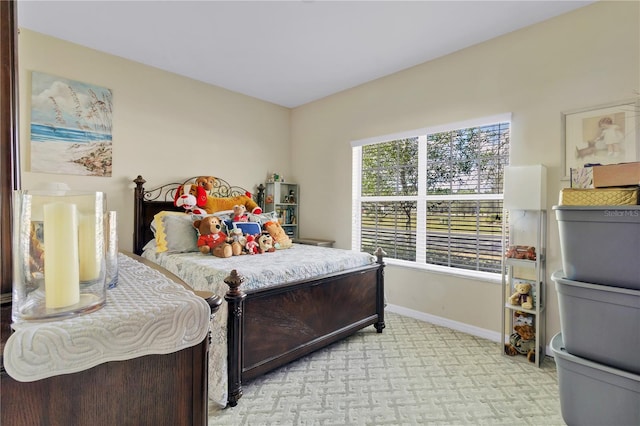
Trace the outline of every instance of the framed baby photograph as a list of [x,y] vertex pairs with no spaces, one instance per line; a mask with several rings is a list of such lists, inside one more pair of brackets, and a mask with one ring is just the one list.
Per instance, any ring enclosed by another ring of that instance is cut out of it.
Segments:
[[638,161],[640,154],[640,131],[639,127],[640,119],[640,100],[636,98],[597,106],[569,111],[562,113],[562,134],[563,180],[570,180],[571,170],[581,168],[588,164],[612,164],[625,162]]

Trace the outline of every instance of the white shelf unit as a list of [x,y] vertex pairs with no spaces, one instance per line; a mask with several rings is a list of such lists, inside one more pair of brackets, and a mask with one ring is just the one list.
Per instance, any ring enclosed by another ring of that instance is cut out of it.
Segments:
[[298,184],[285,182],[267,182],[265,192],[264,212],[277,212],[281,226],[290,238],[299,238],[299,209],[298,209],[300,197]]
[[[509,219],[508,246],[506,239],[506,219],[503,228],[503,247],[507,248],[512,245],[519,245],[534,246],[536,250],[536,260],[529,260],[503,257],[502,278],[502,303],[501,352],[507,356],[504,351],[504,344],[509,342],[510,335],[514,332],[515,318],[515,313],[519,311],[532,316],[532,324],[535,328],[535,345],[536,351],[534,364],[539,368],[545,355],[545,344],[546,274],[545,262],[546,250],[546,210],[512,210],[508,213],[505,209],[504,217]],[[509,297],[515,292],[514,285],[517,281],[525,281],[530,283],[532,288],[531,293],[534,299],[534,306],[530,309],[525,309],[521,306],[509,304]]]

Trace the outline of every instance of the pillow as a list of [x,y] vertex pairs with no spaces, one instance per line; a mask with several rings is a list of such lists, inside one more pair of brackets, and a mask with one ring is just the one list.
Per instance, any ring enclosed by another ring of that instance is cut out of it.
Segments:
[[249,219],[249,221],[258,223],[263,224],[269,221],[276,220],[278,219],[276,210],[271,212],[264,212],[258,215],[248,213]]
[[255,222],[233,222],[232,224],[234,228],[238,228],[242,230],[243,234],[255,235],[261,233],[261,226],[259,223]]
[[152,224],[152,230],[155,228],[156,253],[160,253],[165,252],[174,253],[198,251],[197,242],[197,231],[193,226],[193,219],[191,214],[181,212],[163,211],[154,216]]
[[232,219],[234,215],[234,211],[232,210],[223,210],[225,211],[220,211],[210,214],[217,217],[221,219],[222,220],[228,220]]

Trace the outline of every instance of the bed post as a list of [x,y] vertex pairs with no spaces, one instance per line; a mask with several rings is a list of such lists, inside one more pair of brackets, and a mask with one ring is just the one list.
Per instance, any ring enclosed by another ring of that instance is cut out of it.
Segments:
[[142,220],[142,209],[144,197],[144,190],[143,186],[146,181],[139,174],[133,182],[137,185],[134,191],[134,224],[133,247],[133,252],[138,255],[140,255],[142,250],[140,246],[143,242],[143,237],[140,221]]
[[231,271],[231,274],[223,281],[229,286],[229,290],[224,297],[228,304],[227,339],[228,385],[228,403],[231,407],[236,406],[242,395],[242,320],[244,301],[246,294],[239,288],[245,278],[237,273],[235,269]]
[[382,333],[383,329],[385,328],[384,315],[385,304],[384,283],[384,263],[383,258],[387,253],[379,246],[374,253],[377,259],[376,262],[379,266],[377,273],[377,294],[376,307],[378,315],[378,322],[374,324],[374,326],[378,333]]

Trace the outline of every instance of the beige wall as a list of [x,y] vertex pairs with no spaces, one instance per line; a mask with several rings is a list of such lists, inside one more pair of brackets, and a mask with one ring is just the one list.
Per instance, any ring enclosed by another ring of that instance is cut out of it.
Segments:
[[[198,175],[216,175],[252,191],[259,182],[263,182],[270,167],[288,176],[290,172],[290,110],[246,96],[30,31],[22,29],[19,36],[20,130],[23,188],[32,189],[48,181],[65,182],[74,189],[104,191],[107,195],[108,208],[117,211],[120,247],[131,251],[133,226],[133,179],[140,174],[146,179],[148,188]],[[29,138],[31,79],[31,71],[38,71],[109,88],[113,93],[113,177],[92,177],[35,173],[30,171],[30,143]]]
[[[640,9],[639,2],[599,2],[565,15],[506,35],[295,109],[292,114],[293,172],[307,195],[301,209],[303,236],[334,238],[338,247],[349,248],[351,236],[351,155],[350,141],[408,130],[508,112],[512,112],[511,165],[542,164],[548,168],[548,275],[561,267],[557,225],[551,207],[557,202],[559,189],[567,185],[561,178],[561,112],[634,97],[640,87],[639,47]],[[389,266],[386,275],[388,303],[500,333],[500,285],[393,266]],[[550,278],[547,284],[548,320],[546,337],[548,341],[560,328],[556,294]]]

